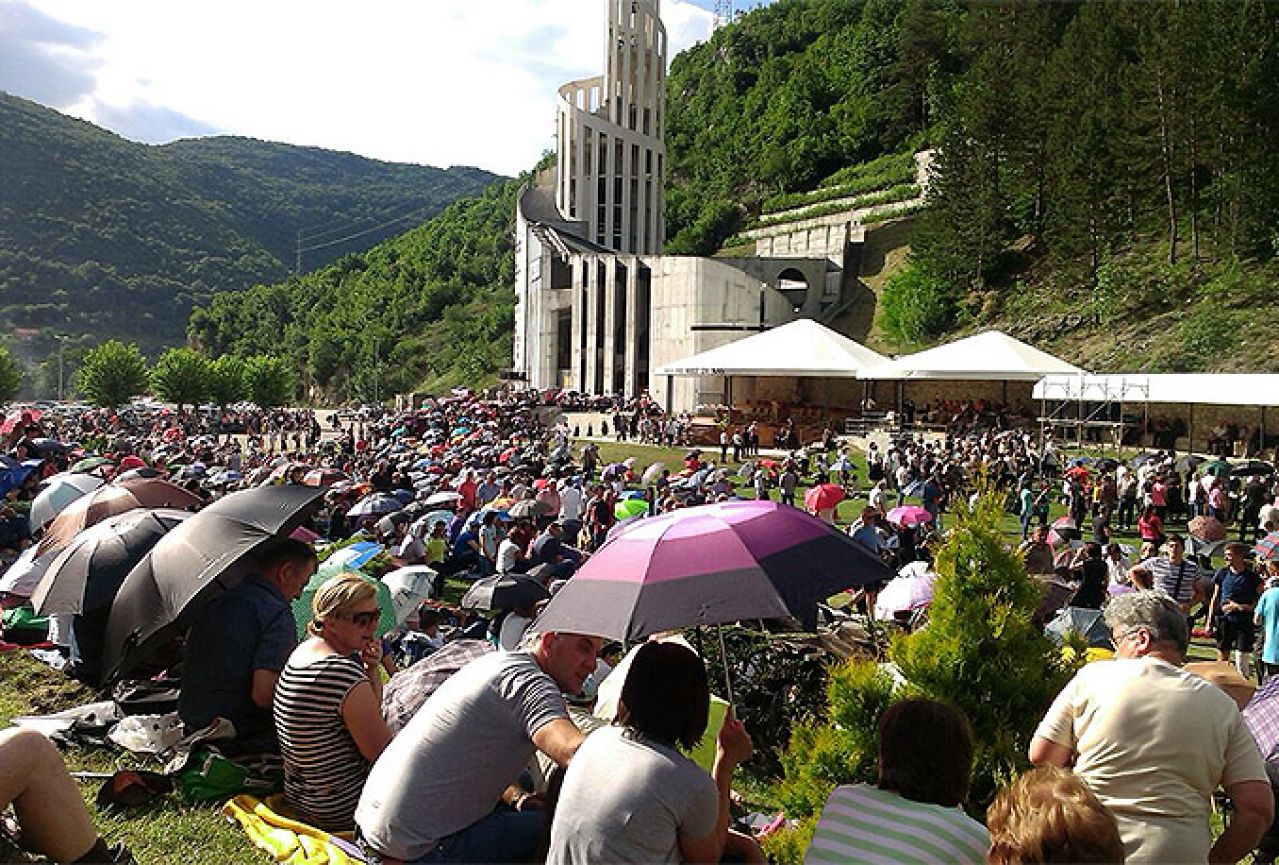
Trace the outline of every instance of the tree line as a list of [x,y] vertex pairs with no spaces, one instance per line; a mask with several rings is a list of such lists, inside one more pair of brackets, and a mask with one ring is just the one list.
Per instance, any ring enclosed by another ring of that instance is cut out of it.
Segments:
[[[149,364],[136,343],[109,340],[94,347],[86,353],[75,375],[78,392],[86,400],[101,407],[116,408],[141,395],[149,393],[180,408],[208,403],[224,406],[246,400],[266,409],[289,404],[296,398],[297,379],[292,364],[272,355],[257,355],[244,358],[233,355],[211,357],[190,348],[172,348],[162,353],[153,364]],[[23,374],[21,368],[9,350],[0,345],[0,404],[14,399],[22,386]]]

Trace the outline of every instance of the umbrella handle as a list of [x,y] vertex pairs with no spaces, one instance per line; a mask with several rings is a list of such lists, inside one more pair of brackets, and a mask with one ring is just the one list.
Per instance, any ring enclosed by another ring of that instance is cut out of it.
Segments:
[[735,701],[732,684],[722,625],[717,625],[717,630],[725,681],[726,697],[730,709],[734,707]]

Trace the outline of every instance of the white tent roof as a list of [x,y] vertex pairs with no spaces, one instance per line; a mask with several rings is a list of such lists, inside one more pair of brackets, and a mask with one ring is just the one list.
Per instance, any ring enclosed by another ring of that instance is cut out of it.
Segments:
[[1132,374],[1098,375],[1052,375],[1044,377],[1034,388],[1035,399],[1101,402],[1203,404],[1208,405],[1279,406],[1279,374]]
[[800,319],[663,366],[655,371],[656,375],[683,376],[718,375],[741,376],[857,377],[859,369],[886,362],[887,358],[811,319]]
[[968,380],[1036,381],[1049,374],[1084,374],[1083,370],[1001,332],[992,330],[914,354],[900,357],[878,366],[863,370],[858,377],[870,379],[923,379]]

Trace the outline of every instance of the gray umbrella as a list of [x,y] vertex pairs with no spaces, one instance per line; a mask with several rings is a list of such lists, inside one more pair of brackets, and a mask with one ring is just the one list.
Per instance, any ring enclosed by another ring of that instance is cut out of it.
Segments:
[[158,651],[191,622],[205,604],[238,585],[247,574],[251,553],[273,538],[284,538],[306,521],[322,505],[324,490],[305,486],[287,485],[255,488],[233,493],[201,511],[165,536],[126,577],[112,606],[103,649],[103,669],[108,682],[140,663],[157,661]]
[[1045,633],[1056,642],[1063,643],[1068,633],[1074,632],[1083,636],[1090,647],[1114,648],[1109,629],[1100,610],[1072,607],[1067,606],[1060,610],[1055,617],[1045,628]]
[[517,574],[499,574],[476,580],[464,596],[461,602],[462,608],[492,611],[520,609],[531,606],[550,597],[549,591],[539,582],[531,578]]

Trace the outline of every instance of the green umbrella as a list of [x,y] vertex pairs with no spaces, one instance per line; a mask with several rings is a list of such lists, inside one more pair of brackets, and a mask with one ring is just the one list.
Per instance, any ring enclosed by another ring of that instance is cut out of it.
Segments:
[[1212,474],[1220,478],[1229,478],[1232,468],[1228,462],[1220,459],[1216,459],[1203,463],[1198,467],[1198,471],[1202,474]]
[[113,465],[112,461],[100,456],[91,456],[80,460],[69,467],[69,471],[79,473],[84,473],[89,472],[104,465]]
[[395,610],[390,589],[384,583],[358,571],[346,569],[326,569],[322,566],[308,583],[299,598],[293,602],[293,610],[298,629],[298,640],[304,639],[308,636],[306,628],[313,616],[312,605],[313,599],[320,586],[330,578],[338,574],[349,573],[359,576],[375,586],[378,605],[381,613],[376,633],[379,637],[396,628]]
[[625,520],[646,513],[648,509],[648,503],[642,499],[628,499],[618,502],[615,506],[615,515],[618,520]]

